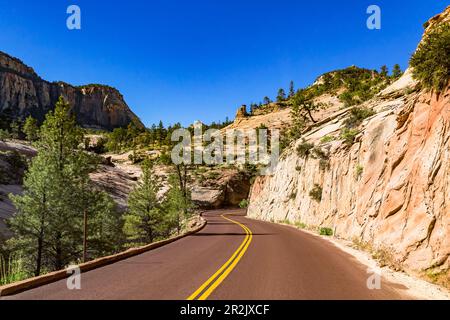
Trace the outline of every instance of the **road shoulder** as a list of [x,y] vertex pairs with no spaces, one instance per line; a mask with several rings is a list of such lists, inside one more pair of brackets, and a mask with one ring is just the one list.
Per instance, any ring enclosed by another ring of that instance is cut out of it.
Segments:
[[246,219],[257,221],[259,222],[272,223],[292,228],[300,232],[303,232],[315,237],[319,238],[332,244],[338,249],[354,257],[357,261],[371,269],[378,268],[381,272],[382,277],[387,281],[398,285],[404,288],[401,293],[408,295],[418,300],[450,300],[450,292],[444,288],[407,274],[404,272],[395,271],[387,266],[380,268],[377,261],[367,252],[354,248],[352,242],[350,241],[334,237],[322,236],[312,231],[299,228],[293,225],[279,222],[276,223],[252,218],[247,216]]

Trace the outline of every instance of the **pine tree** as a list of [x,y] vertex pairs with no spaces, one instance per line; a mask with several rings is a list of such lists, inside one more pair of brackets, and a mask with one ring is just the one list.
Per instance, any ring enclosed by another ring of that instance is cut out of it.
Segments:
[[393,78],[396,79],[400,78],[402,74],[402,71],[399,64],[395,64],[393,68],[392,75]]
[[295,94],[295,92],[294,81],[292,81],[290,82],[289,91],[289,98],[292,98]]
[[306,124],[306,121],[304,117],[303,113],[299,104],[294,103],[291,109],[291,113],[292,123],[288,133],[290,141],[299,139],[304,128]]
[[28,116],[30,117],[27,117],[23,126],[23,131],[26,136],[27,140],[31,142],[36,141],[38,137],[39,128],[38,125],[36,118],[35,120],[32,116]]
[[119,152],[126,143],[127,141],[128,133],[127,129],[123,128],[115,128],[112,133],[109,134],[108,139],[106,146],[109,151],[118,152]]
[[265,98],[264,96],[263,102],[266,106],[267,105],[273,102],[271,100],[270,98],[266,96]]
[[15,120],[11,123],[10,127],[11,133],[11,137],[14,139],[19,139],[21,134],[21,127],[19,122]]
[[16,215],[8,221],[9,229],[14,232],[15,237],[8,242],[14,251],[20,251],[24,258],[27,264],[27,269],[36,276],[41,274],[43,267],[47,269],[49,263],[46,248],[49,242],[48,235],[51,229],[50,222],[51,206],[57,196],[56,191],[50,184],[48,179],[54,178],[54,168],[50,168],[45,158],[38,155],[33,161],[24,179],[24,187],[25,193],[21,196],[10,196],[17,210]]
[[[61,97],[57,103],[54,111],[49,112],[41,128],[39,139],[36,144],[38,153],[32,162],[24,180],[24,194],[10,197],[17,209],[17,214],[8,221],[15,236],[10,242],[13,247],[25,254],[29,263],[29,270],[38,275],[45,271],[60,270],[70,263],[75,263],[80,260],[83,249],[83,221],[85,216],[94,222],[99,215],[113,216],[113,204],[111,199],[104,194],[95,190],[90,184],[89,173],[93,168],[89,156],[78,148],[83,139],[82,130],[76,126],[75,117],[70,112],[70,106]],[[104,232],[100,240],[103,241]],[[109,219],[103,218],[104,222]]]
[[127,136],[126,140],[131,143],[129,144],[135,145],[135,141],[134,141],[143,131],[143,130],[134,119],[128,124],[127,129]]
[[383,65],[380,69],[380,75],[385,78],[387,78],[389,74],[389,71],[387,66],[385,65]]
[[177,176],[173,175],[169,177],[169,181],[170,189],[166,195],[166,199],[164,203],[164,208],[166,211],[170,220],[176,229],[179,235],[183,228],[184,224],[190,216],[190,212],[192,208],[190,193],[187,193],[185,197],[183,190],[180,187],[179,181]]
[[174,224],[179,234],[184,224],[191,215],[194,206],[192,202],[191,195],[188,185],[188,180],[190,167],[182,164],[175,166],[176,174],[170,176],[169,181],[170,189],[166,196],[165,207]]
[[125,239],[122,231],[123,225],[123,220],[121,214],[117,209],[116,205],[109,195],[102,191],[93,190],[89,182],[80,186],[77,195],[79,198],[77,211],[83,214],[83,229],[86,228],[84,231],[83,252],[83,261],[117,252],[121,249]]
[[282,102],[286,100],[286,95],[284,89],[280,88],[278,91],[277,100],[277,102]]
[[[255,114],[257,111],[259,107],[258,104],[254,103],[252,103],[250,107],[250,111],[251,115],[255,115]],[[227,122],[224,123],[227,124]]]
[[167,234],[167,219],[157,197],[159,186],[155,178],[152,173],[152,165],[147,159],[142,165],[143,174],[141,179],[133,190],[129,195],[128,200],[128,211],[124,218],[125,220],[124,231],[127,236],[129,241],[134,245],[148,244]]
[[157,128],[155,124],[153,124],[150,129],[150,136],[151,142],[154,148],[154,145],[156,142],[158,138],[157,135]]
[[159,144],[162,145],[162,144],[165,139],[166,134],[164,126],[162,121],[160,121],[157,128],[157,135]]
[[307,98],[302,92],[298,92],[294,97],[293,102],[293,106],[297,111],[298,114],[295,116],[298,118],[303,118],[304,120],[308,117],[312,122],[316,123],[317,121],[313,118],[312,113],[312,112],[317,110],[319,109],[319,105],[314,103],[312,100]]

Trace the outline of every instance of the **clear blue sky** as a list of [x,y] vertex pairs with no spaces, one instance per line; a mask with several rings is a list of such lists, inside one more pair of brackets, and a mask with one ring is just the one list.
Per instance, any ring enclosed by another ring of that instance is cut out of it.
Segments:
[[[87,0],[44,0],[40,1],[18,0],[12,1],[0,0],[0,49],[21,59],[34,68],[45,79],[51,81],[62,80],[73,84],[102,83],[116,87],[122,92],[128,104],[147,126],[162,119],[166,123],[181,122],[185,125],[197,120],[208,122],[233,118],[238,105],[261,101],[265,95],[274,98],[279,87],[287,88],[291,78],[299,88],[310,84],[319,75],[328,71],[353,65],[369,68],[379,68],[383,63],[391,67],[396,62],[405,67],[423,32],[422,24],[430,17],[442,11],[449,2],[441,0],[340,0],[291,1],[283,0],[186,0],[182,1],[158,0],[125,1]],[[73,3],[79,5],[82,11],[82,31],[69,31],[66,27],[66,8]],[[366,29],[366,8],[373,3],[382,8],[382,29],[374,31]]]

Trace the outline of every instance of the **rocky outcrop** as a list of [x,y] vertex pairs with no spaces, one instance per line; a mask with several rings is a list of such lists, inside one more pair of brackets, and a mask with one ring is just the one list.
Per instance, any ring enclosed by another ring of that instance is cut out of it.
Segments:
[[236,113],[236,119],[240,119],[245,118],[248,116],[247,110],[247,106],[245,105],[243,105],[239,108],[238,109]]
[[191,190],[193,203],[200,208],[207,209],[214,209],[226,207],[237,207],[243,199],[247,199],[249,194],[251,185],[250,181],[251,176],[237,169],[224,169],[217,173],[217,177],[214,177],[201,183],[200,184],[197,180],[192,186]]
[[[285,151],[272,176],[257,177],[252,188],[248,213],[251,217],[267,220],[301,222],[309,226],[331,228],[336,236],[350,240],[367,243],[375,250],[381,250],[398,266],[412,273],[420,273],[426,270],[448,273],[450,266],[450,88],[439,94],[420,90],[411,76],[411,70],[407,70],[403,76],[373,99],[363,104],[377,113],[363,122],[351,146],[339,138],[349,111],[343,110],[305,133],[304,139],[321,150],[319,158],[295,150],[304,140],[297,141]],[[444,13],[435,17],[426,25],[427,31],[450,16],[450,6]],[[330,139],[322,140],[324,136],[335,137]]]
[[16,142],[0,142],[0,239],[6,239],[12,235],[6,226],[6,219],[10,218],[15,212],[16,210],[8,195],[11,194],[19,194],[23,191],[22,187],[23,179],[27,166],[27,162],[36,155],[36,151],[32,146],[23,144]]
[[71,105],[76,115],[78,123],[84,127],[109,130],[118,127],[127,126],[131,121],[135,121],[140,127],[142,124],[137,117],[130,109],[125,102],[122,95],[116,89],[101,85],[91,85],[76,87],[63,82],[51,83],[40,78],[34,71],[19,60],[4,53],[0,52],[0,115],[5,119],[23,119],[30,115],[42,122],[46,113],[53,108],[59,96],[63,96]]
[[[327,160],[298,156],[293,145],[278,165],[273,176],[259,177],[252,188],[249,211],[250,216],[267,220],[284,220],[299,221],[308,225],[332,228],[337,236],[348,239],[356,238],[388,252],[407,270],[424,270],[431,267],[447,269],[450,263],[450,90],[438,97],[429,93],[415,93],[385,102],[382,97],[370,102],[369,106],[375,107],[378,113],[363,124],[363,131],[356,137],[356,143],[349,148],[340,140],[321,144],[320,137],[336,134],[342,125],[343,118],[332,121],[307,134],[305,138],[318,146],[328,154]],[[321,200],[314,199],[310,194],[315,185],[320,187]]]

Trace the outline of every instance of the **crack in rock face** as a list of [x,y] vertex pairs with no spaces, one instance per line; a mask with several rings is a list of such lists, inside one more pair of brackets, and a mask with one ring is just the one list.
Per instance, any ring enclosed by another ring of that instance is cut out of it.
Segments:
[[[298,156],[293,148],[285,152],[277,167],[273,176],[257,178],[252,188],[249,211],[250,216],[267,220],[283,220],[300,221],[308,225],[334,228],[338,236],[348,239],[359,237],[377,247],[387,248],[396,260],[401,262],[404,270],[419,271],[438,266],[443,269],[449,268],[450,236],[450,142],[448,138],[450,123],[450,89],[438,96],[428,92],[412,93],[404,98],[402,104],[392,103],[395,112],[388,111],[383,115],[373,117],[362,125],[359,147],[344,148],[341,141],[331,141],[329,167],[324,170],[319,167],[319,161],[310,157],[305,159]],[[309,193],[313,186],[319,183],[323,189],[321,202],[311,200]],[[328,132],[327,127],[334,126],[333,120],[321,126],[319,131]],[[382,99],[375,98],[368,103],[374,110]],[[281,201],[278,199],[288,199],[294,193],[296,201]],[[357,167],[361,168],[360,176],[356,179],[354,172]],[[298,163],[302,163],[301,171],[295,169]],[[311,139],[310,143],[321,144],[318,140]]]

